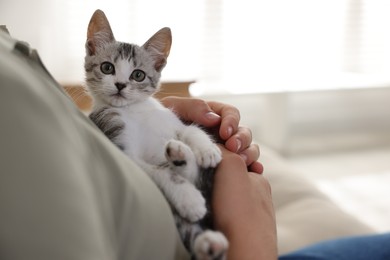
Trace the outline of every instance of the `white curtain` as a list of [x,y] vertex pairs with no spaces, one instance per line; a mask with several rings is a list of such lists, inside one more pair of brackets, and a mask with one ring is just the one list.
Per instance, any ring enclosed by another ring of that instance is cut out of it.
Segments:
[[7,24],[12,34],[16,37],[27,41],[38,50],[49,69],[60,82],[73,84],[83,82],[83,68],[84,44],[88,22],[94,10],[98,8],[103,10],[109,19],[117,40],[142,44],[155,32],[162,27],[167,26],[171,27],[173,34],[173,44],[168,64],[163,74],[163,80],[196,80],[203,83],[200,88],[207,86],[208,91],[228,91],[233,93],[304,88],[319,88],[329,86],[344,86],[352,82],[348,76],[363,75],[376,75],[379,82],[390,82],[390,35],[387,30],[390,26],[390,0],[242,0],[238,1],[218,0],[113,0],[109,1],[95,0],[0,0],[0,24]]
[[38,50],[44,62],[57,80],[65,84],[76,84],[82,82],[84,76],[83,67],[84,47],[88,22],[94,10],[101,9],[106,13],[117,40],[136,43],[141,45],[159,29],[166,26],[171,27],[173,34],[173,45],[169,60],[169,64],[164,71],[164,80],[193,80],[199,77],[199,71],[201,67],[199,63],[202,39],[200,37],[204,19],[202,1],[191,1],[169,0],[162,1],[150,0],[113,0],[109,1],[97,0],[37,0],[33,1],[25,0],[0,0],[0,24],[6,24],[14,37],[27,41]]

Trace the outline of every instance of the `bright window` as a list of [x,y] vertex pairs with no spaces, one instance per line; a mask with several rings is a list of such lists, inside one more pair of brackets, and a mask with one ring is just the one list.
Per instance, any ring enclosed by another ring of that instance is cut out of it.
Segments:
[[83,81],[83,67],[84,47],[87,25],[94,10],[98,8],[104,10],[110,22],[117,40],[134,42],[141,44],[160,28],[166,26],[171,27],[173,34],[173,45],[168,65],[163,74],[163,80],[196,80],[200,83],[194,91],[226,91],[233,93],[343,87],[361,87],[387,85],[390,81],[390,14],[390,0],[243,0],[239,1],[217,0],[195,0],[191,1],[173,0],[113,0],[109,1],[95,0],[38,0],[34,1],[14,0],[5,0],[0,3],[0,23],[7,24],[12,34],[16,37],[30,42],[33,47],[37,48],[48,68],[61,83],[78,83]]

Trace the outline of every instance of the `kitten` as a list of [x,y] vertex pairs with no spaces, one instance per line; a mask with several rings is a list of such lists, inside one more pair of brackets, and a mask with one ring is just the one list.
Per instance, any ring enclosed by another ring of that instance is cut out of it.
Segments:
[[116,144],[130,158],[147,173],[160,189],[170,204],[175,217],[177,227],[185,245],[195,259],[224,259],[228,246],[228,241],[221,232],[211,230],[212,224],[210,213],[210,203],[214,170],[221,159],[221,151],[205,132],[195,125],[184,125],[172,111],[164,107],[152,96],[158,89],[161,72],[166,64],[171,45],[171,33],[169,28],[163,28],[152,36],[144,45],[140,46],[116,41],[105,14],[98,9],[93,15],[89,24],[87,35],[85,64],[86,82],[94,101],[94,106],[90,117],[112,142]]

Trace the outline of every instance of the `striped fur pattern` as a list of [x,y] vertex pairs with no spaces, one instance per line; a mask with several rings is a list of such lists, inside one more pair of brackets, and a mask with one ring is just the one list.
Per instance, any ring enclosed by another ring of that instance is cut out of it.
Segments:
[[114,37],[107,19],[102,11],[97,10],[92,17],[88,28],[85,63],[86,83],[94,101],[94,107],[89,117],[113,143],[119,147],[123,152],[147,173],[160,189],[170,204],[173,212],[176,224],[184,244],[191,254],[193,259],[204,260],[225,259],[228,246],[228,242],[224,235],[220,232],[213,230],[210,202],[215,168],[221,159],[221,151],[206,133],[196,125],[184,125],[172,111],[164,107],[152,96],[158,89],[161,72],[165,65],[171,47],[171,34],[169,28],[163,28],[154,35],[142,46],[132,44],[117,42]]
[[102,107],[101,109],[91,112],[89,116],[90,118],[99,128],[119,149],[124,150],[124,144],[121,145],[120,136],[123,132],[125,125],[120,118],[120,114],[116,111],[110,110],[110,107]]

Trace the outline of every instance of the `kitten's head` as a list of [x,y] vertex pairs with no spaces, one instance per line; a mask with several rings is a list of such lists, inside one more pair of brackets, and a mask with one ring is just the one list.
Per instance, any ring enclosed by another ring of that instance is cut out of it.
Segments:
[[158,90],[161,72],[165,65],[168,57],[171,45],[171,32],[169,28],[163,28],[153,35],[144,45],[140,46],[133,44],[118,42],[115,39],[106,16],[101,10],[96,10],[89,23],[87,35],[85,64],[86,78],[87,85],[96,102],[118,107],[124,106],[141,101],[150,96]]

